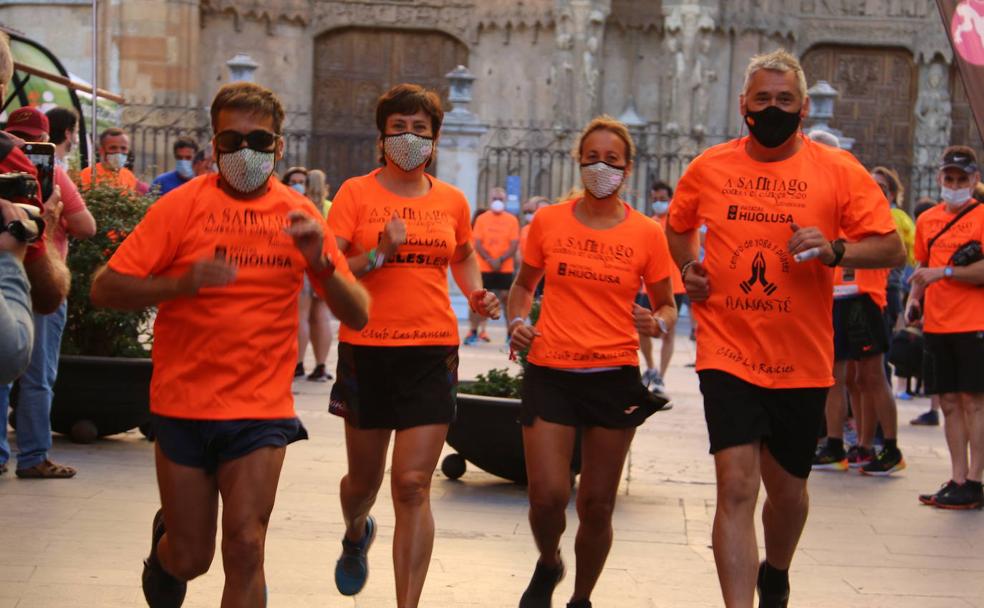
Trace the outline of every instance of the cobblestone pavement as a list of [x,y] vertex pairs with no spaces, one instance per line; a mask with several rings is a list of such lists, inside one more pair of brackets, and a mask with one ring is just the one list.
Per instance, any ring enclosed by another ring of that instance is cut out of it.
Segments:
[[[864,478],[855,473],[815,473],[811,480],[811,514],[792,572],[794,607],[910,608],[984,608],[984,512],[944,512],[918,505],[915,494],[934,489],[948,477],[948,456],[940,428],[912,427],[905,423],[928,406],[925,398],[900,404],[900,441],[909,469],[891,479]],[[67,481],[17,481],[10,472],[0,478],[0,608],[143,606],[139,583],[142,559],[147,553],[150,520],[158,505],[150,444],[134,431],[85,446],[57,437],[53,458],[80,468],[78,477]],[[685,364],[693,360],[692,344],[681,333],[667,383],[676,407],[653,416],[636,435],[615,515],[615,544],[593,599],[598,608],[722,606],[710,546],[715,489],[696,376]],[[329,385],[295,382],[298,408],[312,439],[290,446],[268,538],[266,567],[272,607],[343,606],[382,607],[395,605],[390,551],[394,518],[386,483],[374,512],[380,524],[379,540],[370,556],[371,578],[358,598],[344,598],[333,588],[332,573],[342,531],[337,485],[345,469],[342,425],[326,411]],[[438,535],[421,606],[515,607],[537,558],[528,529],[524,488],[496,478],[472,466],[459,482],[435,474],[432,494]],[[462,379],[507,362],[501,326],[495,327],[492,343],[462,349]],[[221,556],[217,555],[209,574],[191,583],[185,607],[218,607],[222,584]],[[576,515],[571,507],[562,549],[571,563]],[[568,577],[555,594],[555,606],[564,606],[574,579]]]

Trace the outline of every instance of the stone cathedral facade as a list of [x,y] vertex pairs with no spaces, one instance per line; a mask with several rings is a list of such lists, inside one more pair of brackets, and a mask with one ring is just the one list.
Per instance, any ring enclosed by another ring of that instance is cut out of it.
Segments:
[[[754,54],[783,46],[802,58],[810,85],[825,79],[840,93],[831,125],[855,140],[853,151],[864,163],[896,166],[917,193],[930,193],[933,185],[916,184],[915,175],[934,166],[943,147],[952,142],[981,146],[934,0],[125,0],[101,1],[101,84],[134,100],[169,99],[171,103],[202,105],[229,76],[226,61],[243,52],[256,62],[255,80],[271,87],[304,116],[292,126],[326,137],[323,144],[305,149],[309,163],[327,165],[334,180],[360,168],[331,165],[344,151],[374,138],[372,107],[377,96],[393,84],[409,80],[448,92],[447,73],[464,64],[475,77],[470,111],[485,125],[544,133],[574,130],[601,112],[623,117],[691,156],[707,145],[738,134],[742,123],[737,108],[747,60]],[[88,76],[89,10],[86,2],[12,2],[0,6],[0,22],[24,31],[64,58],[71,72]],[[45,23],[58,25],[38,32],[34,25],[43,10]]]

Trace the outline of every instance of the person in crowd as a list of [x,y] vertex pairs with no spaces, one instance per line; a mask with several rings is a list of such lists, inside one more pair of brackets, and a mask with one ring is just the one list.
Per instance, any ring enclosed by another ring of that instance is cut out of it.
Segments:
[[[43,238],[29,244],[23,263],[31,288],[32,311],[42,314],[49,314],[55,312],[67,296],[71,280],[70,273],[55,248],[47,246],[48,238]],[[0,173],[23,172],[37,178],[37,170],[20,148],[24,143],[22,139],[14,137],[0,130]],[[6,87],[13,74],[13,60],[7,35],[0,31],[0,99],[6,99]],[[61,213],[60,189],[56,185],[52,194],[47,201],[37,203],[49,221]],[[40,202],[41,194],[39,190],[35,200]],[[53,231],[46,231],[47,236],[52,235]]]
[[99,162],[87,167],[80,172],[79,179],[83,188],[93,188],[94,175],[96,184],[107,184],[117,188],[137,193],[146,192],[149,188],[140,182],[134,173],[126,167],[130,150],[129,138],[123,130],[115,127],[111,127],[99,133]]
[[303,195],[306,195],[307,189],[307,180],[308,172],[306,168],[298,166],[294,166],[287,169],[283,175],[282,180],[283,183]]
[[460,191],[424,172],[434,159],[444,114],[439,95],[414,84],[399,84],[380,97],[375,109],[380,167],[366,175],[346,180],[336,194],[328,220],[340,248],[372,297],[369,323],[361,332],[344,326],[339,331],[338,364],[330,399],[330,411],[344,418],[348,469],[340,484],[340,497],[345,526],[341,555],[335,567],[335,583],[340,593],[350,596],[361,592],[368,578],[367,553],[377,533],[377,525],[370,513],[385,474],[388,446],[394,440],[390,482],[395,513],[393,548],[397,606],[412,608],[418,606],[433,549],[434,523],[429,497],[431,480],[455,410],[459,337],[448,291],[448,269],[475,313],[498,318],[499,300],[481,287],[481,277],[472,245],[468,202]]
[[906,313],[907,320],[922,317],[925,345],[925,389],[927,394],[937,395],[944,415],[944,430],[951,461],[951,477],[937,492],[918,496],[921,503],[945,509],[976,509],[984,505],[981,479],[984,472],[984,289],[984,259],[979,246],[984,239],[984,207],[972,198],[973,188],[982,178],[975,151],[967,146],[952,146],[945,149],[938,175],[942,202],[919,217],[916,226],[915,253],[919,266],[910,279],[912,289]]
[[[930,409],[910,420],[910,424],[916,426],[940,426],[940,410],[939,395],[930,395]],[[913,216],[916,223],[923,213],[935,207],[939,203],[931,197],[921,197],[915,206]],[[917,327],[922,336],[922,319],[906,319],[901,314],[901,321],[910,327]],[[903,310],[907,307],[909,295],[909,281],[911,273],[906,278],[905,286],[907,290]],[[906,388],[908,394],[908,384],[911,378],[899,378]],[[918,386],[923,385],[922,376],[920,376]]]
[[[30,286],[22,263],[27,250],[27,244],[15,238],[6,230],[0,234],[0,335],[4,336],[4,340],[0,341],[0,383],[9,383],[19,376],[27,367],[32,355],[34,326],[30,303]],[[0,219],[6,227],[10,222],[28,220],[27,213],[9,201],[0,199]],[[0,476],[7,471],[7,464],[5,460],[0,463]]]
[[189,137],[178,137],[172,145],[172,151],[175,162],[175,169],[161,174],[154,179],[151,185],[151,191],[161,196],[186,183],[196,176],[194,165],[194,159],[199,150],[199,145],[195,140]]
[[[283,156],[283,107],[272,91],[253,83],[239,82],[220,87],[211,105],[212,141],[220,172],[197,180],[160,198],[92,281],[91,298],[96,306],[130,310],[156,305],[150,405],[156,437],[155,458],[162,507],[153,518],[151,548],[141,577],[145,599],[152,608],[182,606],[188,581],[207,572],[214,556],[219,496],[222,500],[222,550],[225,579],[223,606],[265,606],[264,543],[287,445],[308,436],[293,408],[290,373],[296,360],[297,296],[305,272],[342,322],[358,330],[367,322],[368,296],[355,280],[329,229],[307,200],[272,177],[276,162]],[[244,228],[240,217],[248,210],[252,225]]]
[[[889,268],[903,263],[904,250],[881,192],[865,168],[849,153],[805,138],[799,128],[809,109],[805,76],[797,58],[782,49],[750,59],[738,105],[750,135],[711,147],[693,160],[678,183],[670,211],[668,235],[670,248],[682,274],[698,323],[697,368],[716,472],[717,498],[712,534],[713,551],[726,607],[752,607],[757,587],[760,608],[786,607],[790,594],[788,571],[808,514],[807,484],[829,387],[833,384],[834,344],[832,316],[833,268]],[[766,490],[763,518],[766,558],[759,563],[754,518],[761,484]],[[707,224],[706,259],[698,262],[700,225]],[[769,188],[770,204],[763,212],[759,187]]]
[[194,176],[197,177],[203,175],[212,174],[217,172],[213,155],[212,150],[209,145],[195,153],[192,162]]
[[78,115],[74,109],[57,106],[46,111],[46,116],[49,122],[49,141],[56,146],[55,155],[56,163],[62,167],[65,171],[69,171],[69,157],[78,147],[78,130],[79,120]]
[[[326,305],[310,287],[310,282],[306,281],[300,295],[299,302],[298,360],[295,370],[295,378],[305,375],[303,363],[308,343],[311,344],[315,359],[315,366],[311,373],[307,376],[307,380],[315,382],[326,382],[334,377],[326,370],[326,363],[333,339],[330,312]],[[325,173],[319,170],[307,171],[307,181],[305,185],[305,194],[315,207],[320,215],[326,218],[325,207],[331,203],[326,198]],[[301,172],[295,171],[289,178],[294,179]]]
[[551,202],[549,198],[537,195],[531,197],[524,202],[522,208],[523,218],[523,224],[520,229],[519,238],[519,245],[517,251],[517,260],[521,265],[523,252],[529,232],[533,217],[540,209],[551,206]]
[[[661,343],[659,367],[654,366],[653,356],[652,337],[640,333],[640,349],[646,362],[647,370],[642,376],[643,383],[654,390],[663,391],[665,387],[665,377],[674,352],[674,343],[675,325],[673,333],[662,337]],[[650,211],[651,215],[663,228],[665,232],[669,209],[672,200],[673,190],[669,184],[661,181],[654,181],[650,187]],[[674,298],[678,313],[686,303],[686,292],[678,269],[674,267],[671,272],[671,276]],[[646,308],[650,307],[648,296],[643,290],[637,295],[637,303]]]
[[[512,282],[516,255],[519,246],[520,228],[518,219],[505,209],[506,193],[502,187],[496,187],[491,190],[488,211],[475,219],[473,232],[474,249],[477,254],[484,288],[492,292],[503,303]],[[470,317],[470,330],[464,341],[464,345],[473,345],[479,340],[490,342],[485,319],[479,315],[472,313]]]
[[[34,320],[34,346],[30,364],[21,377],[18,403],[16,408],[18,457],[17,476],[23,478],[71,478],[77,473],[74,468],[52,462],[47,456],[52,447],[50,414],[54,386],[57,374],[62,335],[67,316],[67,300],[63,300],[56,311],[50,314],[36,314]],[[47,219],[48,246],[53,246],[63,264],[68,252],[68,236],[78,239],[88,239],[96,233],[96,225],[80,194],[63,167],[56,163],[54,170],[54,183],[62,197],[57,219],[49,215]],[[48,142],[50,126],[47,116],[35,107],[20,107],[8,117],[7,132],[15,137],[31,142]],[[0,386],[0,420],[6,420],[11,386]],[[4,435],[0,435],[0,459],[9,455],[9,446]]]
[[[571,457],[577,430],[581,429],[582,466],[576,500],[579,525],[575,544],[576,576],[569,608],[587,608],[613,541],[612,516],[621,473],[636,428],[665,403],[642,386],[637,355],[638,333],[658,337],[668,333],[676,320],[670,276],[673,270],[665,237],[658,224],[625,203],[618,195],[632,170],[635,146],[626,126],[606,115],[593,119],[582,132],[575,149],[585,191],[572,199],[542,210],[533,217],[522,266],[510,292],[508,306],[511,345],[516,350],[530,349],[523,380],[521,413],[530,505],[529,520],[539,555],[532,578],[520,601],[520,608],[550,607],[553,591],[566,572],[559,545],[566,524],[565,512],[571,493]],[[539,318],[534,327],[527,320],[535,287],[542,277],[546,284]],[[648,290],[655,311],[634,303],[641,284]]]

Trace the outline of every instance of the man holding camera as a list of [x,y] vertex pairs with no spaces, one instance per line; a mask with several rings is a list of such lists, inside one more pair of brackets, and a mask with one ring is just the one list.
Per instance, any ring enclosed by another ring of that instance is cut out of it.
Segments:
[[936,493],[920,495],[920,503],[945,509],[979,509],[984,503],[981,479],[984,472],[984,288],[984,256],[981,252],[981,242],[984,237],[984,208],[972,196],[973,188],[982,177],[974,150],[965,146],[951,146],[944,153],[938,176],[943,202],[919,216],[916,227],[915,254],[920,266],[911,277],[912,289],[905,317],[911,322],[923,314],[925,345],[925,382],[927,394],[939,395],[945,421],[945,434],[951,458],[952,476]]

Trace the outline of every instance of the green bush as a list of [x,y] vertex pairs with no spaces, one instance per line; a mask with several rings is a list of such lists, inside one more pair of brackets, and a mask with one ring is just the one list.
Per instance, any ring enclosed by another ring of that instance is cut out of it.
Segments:
[[71,275],[72,285],[68,300],[67,320],[62,343],[62,353],[76,355],[138,357],[149,357],[149,337],[142,334],[146,329],[153,312],[150,308],[137,311],[120,311],[94,307],[88,298],[94,273],[107,262],[125,238],[141,220],[152,202],[151,198],[105,185],[99,185],[82,191],[87,207],[96,220],[97,232],[92,238],[72,243],[67,261]]

